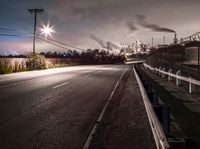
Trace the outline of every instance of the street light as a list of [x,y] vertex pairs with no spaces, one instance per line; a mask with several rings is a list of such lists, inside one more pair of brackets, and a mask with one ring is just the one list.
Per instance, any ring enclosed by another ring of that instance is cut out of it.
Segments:
[[40,28],[42,36],[43,35],[45,35],[45,39],[48,35],[49,36],[51,37],[53,32],[54,33],[55,32],[54,27],[55,26],[50,26],[49,23],[47,25],[43,25],[43,28]]

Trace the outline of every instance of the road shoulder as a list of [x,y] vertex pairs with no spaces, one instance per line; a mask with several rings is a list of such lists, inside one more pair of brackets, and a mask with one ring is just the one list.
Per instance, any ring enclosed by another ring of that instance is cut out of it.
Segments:
[[133,72],[130,68],[126,73],[122,79],[116,91],[104,116],[102,121],[99,126],[90,147],[91,149],[100,148],[112,148],[116,149],[127,148],[142,149],[156,148],[148,119],[146,113],[144,105],[138,85]]

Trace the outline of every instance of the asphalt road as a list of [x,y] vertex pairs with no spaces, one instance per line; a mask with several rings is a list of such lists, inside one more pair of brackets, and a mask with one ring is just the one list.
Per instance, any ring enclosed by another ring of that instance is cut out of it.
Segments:
[[99,115],[106,101],[109,97],[116,83],[125,69],[129,66],[126,65],[103,65],[99,66],[77,66],[65,68],[59,68],[41,71],[25,72],[0,76],[0,149],[16,149],[49,148],[47,149],[56,148],[78,149],[82,147],[95,121]]

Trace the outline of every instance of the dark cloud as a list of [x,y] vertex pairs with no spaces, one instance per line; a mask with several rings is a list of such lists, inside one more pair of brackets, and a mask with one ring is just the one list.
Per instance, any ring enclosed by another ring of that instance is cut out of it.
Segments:
[[91,13],[87,10],[89,9],[78,7],[73,9],[73,14],[76,15],[88,15],[86,14]]
[[[91,42],[91,38],[99,44],[105,48],[107,45],[106,41],[111,41],[117,44],[124,42],[130,43],[140,38],[145,42],[149,42],[152,36],[156,37],[162,34],[155,33],[158,32],[175,32],[171,28],[175,29],[178,35],[181,37],[187,36],[199,30],[199,10],[200,0],[194,0],[189,1],[185,0],[108,0],[39,0],[1,0],[0,11],[0,15],[1,21],[0,26],[19,31],[23,31],[23,34],[27,35],[26,31],[32,33],[34,16],[29,14],[27,11],[28,8],[42,8],[46,11],[38,16],[37,28],[42,27],[42,24],[46,24],[49,22],[51,26],[55,26],[55,33],[53,34],[53,38],[76,46],[87,48],[96,48],[97,44],[95,42]],[[19,45],[18,42],[13,42],[13,47],[10,46],[12,41],[11,39],[16,39],[16,37],[10,37],[0,36],[1,43],[0,44],[3,49],[32,49],[32,38],[27,38],[27,41],[21,41]],[[166,43],[172,41],[172,35],[163,33],[166,37]],[[100,39],[95,36],[91,37],[90,34],[101,36],[103,40]],[[150,29],[157,32],[148,32],[145,28]],[[138,16],[135,20],[135,14],[144,14]],[[145,16],[153,19],[148,21]],[[158,25],[160,21],[164,27]],[[39,40],[36,45],[40,46]],[[128,28],[130,33],[126,33]],[[26,38],[23,37],[21,40],[25,40]],[[128,34],[132,36],[127,36]]]
[[136,31],[137,29],[136,24],[135,26],[134,22],[130,21],[127,21],[126,23],[130,31]]
[[72,9],[72,13],[75,15],[81,15],[83,16],[88,15],[86,16],[90,15],[94,14],[94,13],[96,9],[94,6],[77,6]]
[[163,27],[158,26],[160,25],[155,24],[151,24],[146,21],[146,17],[142,15],[137,15],[137,19],[140,26],[141,25],[143,27],[150,29],[157,32],[162,32],[175,33],[175,31],[171,29]]

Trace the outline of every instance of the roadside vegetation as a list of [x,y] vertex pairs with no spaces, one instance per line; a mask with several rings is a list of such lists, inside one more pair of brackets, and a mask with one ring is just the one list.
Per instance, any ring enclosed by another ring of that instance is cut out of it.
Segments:
[[107,51],[103,50],[96,49],[92,50],[93,49],[89,49],[87,50],[82,52],[78,52],[75,50],[69,50],[66,52],[43,52],[36,54],[29,53],[25,55],[20,55],[16,56],[12,55],[6,56],[0,56],[0,74],[4,74],[23,71],[40,70],[48,68],[61,67],[72,66],[72,65],[103,64],[110,64],[123,63],[127,61],[127,59],[126,55],[124,51],[121,51],[117,54],[111,53]]
[[31,54],[33,53],[27,55],[26,68],[26,69],[30,71],[31,70],[39,70],[46,69],[46,67],[45,56],[44,56],[40,54]]

